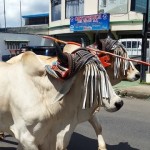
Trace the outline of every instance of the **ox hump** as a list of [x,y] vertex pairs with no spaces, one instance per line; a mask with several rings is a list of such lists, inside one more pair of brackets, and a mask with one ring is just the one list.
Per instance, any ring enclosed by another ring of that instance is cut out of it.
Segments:
[[22,64],[24,69],[25,69],[26,73],[30,74],[28,75],[37,76],[41,76],[43,75],[45,71],[44,66],[40,60],[35,53],[34,53],[30,51],[29,52],[25,52],[22,56],[21,61]]
[[64,48],[63,47],[63,52],[66,52],[71,53],[77,49],[81,47],[76,45],[70,44],[66,44]]

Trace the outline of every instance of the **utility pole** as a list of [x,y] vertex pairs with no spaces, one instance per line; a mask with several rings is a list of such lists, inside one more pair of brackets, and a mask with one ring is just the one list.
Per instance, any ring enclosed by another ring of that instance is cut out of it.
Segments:
[[[143,24],[142,39],[142,44],[141,59],[142,61],[146,61],[147,51],[147,39],[148,25],[148,16],[149,4],[149,0],[147,0],[146,5],[146,12],[143,13]],[[141,77],[140,82],[145,82],[146,80],[146,66],[142,64],[141,67]]]
[[5,29],[5,33],[6,31],[6,15],[5,4],[5,0],[3,0],[4,8],[4,17]]
[[22,32],[22,11],[21,0],[20,1],[20,32]]

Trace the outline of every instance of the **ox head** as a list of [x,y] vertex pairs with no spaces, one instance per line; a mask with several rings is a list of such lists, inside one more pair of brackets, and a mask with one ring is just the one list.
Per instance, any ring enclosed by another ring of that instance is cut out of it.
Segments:
[[[138,70],[135,67],[131,61],[122,60],[122,59],[115,57],[110,56],[110,60],[111,66],[107,67],[106,70],[108,73],[108,74],[110,77],[111,82],[113,85],[116,84],[122,80],[135,81],[139,79],[140,78],[140,74]],[[107,51],[123,57],[128,58],[130,58],[129,57],[125,48],[121,43],[116,40],[111,39],[113,38],[108,37],[105,39],[100,39],[96,40],[96,44],[98,49]]]
[[[119,96],[115,93],[113,88],[110,82],[108,75],[103,66],[97,58],[98,57],[94,57],[95,61],[91,63],[91,59],[89,65],[87,62],[85,69],[85,77],[83,91],[85,91],[83,95],[84,103],[85,106],[83,108],[86,106],[91,106],[92,102],[94,103],[95,102],[100,105],[104,107],[107,111],[112,112],[119,110],[123,105],[123,102]],[[94,63],[95,62],[97,63]]]
[[119,110],[123,105],[124,104],[122,99],[117,95],[116,94],[114,91],[114,89],[111,89],[111,94],[112,94],[110,99],[103,98],[102,103],[102,105],[106,111],[111,112],[115,112]]
[[[79,64],[83,65],[84,63],[85,65],[85,67],[83,72],[84,76],[83,88],[82,97],[81,95],[83,102],[83,109],[85,109],[89,107],[91,107],[95,104],[98,106],[103,106],[107,111],[112,112],[119,110],[123,105],[123,102],[119,96],[117,96],[113,89],[106,71],[105,70],[105,69],[99,60],[98,57],[95,56],[89,51],[85,48],[80,48],[73,52],[74,62],[74,67],[75,66],[79,66]],[[83,77],[77,77],[80,79]],[[75,69],[77,68],[73,69],[71,70],[77,70]],[[85,62],[82,64],[81,63],[81,62]],[[86,62],[83,61],[86,60]],[[77,65],[75,65],[76,64],[77,62]],[[80,86],[79,84],[78,87]]]

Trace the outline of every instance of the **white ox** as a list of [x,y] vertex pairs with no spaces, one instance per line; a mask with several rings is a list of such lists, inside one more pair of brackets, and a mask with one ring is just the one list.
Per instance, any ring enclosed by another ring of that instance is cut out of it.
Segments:
[[[37,57],[33,52],[27,52],[22,55],[21,59],[16,62],[12,64],[0,62],[0,67],[0,107],[0,130],[5,131],[15,136],[18,140],[20,144],[19,145],[18,150],[56,150],[54,149],[61,150],[65,149],[69,142],[71,136],[77,124],[84,121],[89,120],[92,116],[96,108],[100,106],[95,101],[91,108],[82,109],[83,101],[82,94],[84,87],[84,76],[86,71],[85,67],[77,73],[74,77],[69,79],[65,81],[56,79],[49,75],[45,73],[44,62]],[[101,103],[106,110],[111,111],[116,111],[121,108],[123,104],[122,100],[114,93],[113,89],[110,84],[107,78],[110,94],[111,99],[109,100],[105,98],[101,99]],[[63,134],[68,136],[62,139],[61,136]],[[62,130],[64,130],[64,134]]]
[[[119,70],[120,73],[118,77],[116,78],[114,78],[114,63],[115,59],[111,57],[110,63],[111,61],[111,66],[107,67],[106,69],[109,76],[112,84],[114,85],[118,83],[123,79],[130,80],[128,81],[133,81],[137,80],[140,76],[139,77],[139,73],[136,69],[132,63],[131,61],[129,64],[127,69],[126,67],[126,72],[124,75],[123,70],[121,66]],[[95,114],[88,120],[94,128],[98,138],[98,141],[99,149],[106,149],[105,143],[102,136],[102,129],[100,124],[97,119]],[[65,131],[65,129],[59,133],[60,137],[58,135],[57,137],[57,141],[59,141],[57,145],[59,148],[61,144],[60,140],[61,141],[65,140],[65,137],[67,137],[68,130]],[[66,45],[64,48],[64,52],[71,52],[78,48],[78,46],[72,45]],[[47,64],[51,64],[51,62],[56,58],[51,58],[46,56],[37,56]],[[9,63],[13,63],[19,61],[22,56],[20,55],[18,56],[13,58],[8,61]],[[124,55],[124,53],[127,52],[123,50],[122,47],[118,46],[118,48],[116,45],[115,50],[117,50],[120,54]],[[69,131],[72,132],[74,131]],[[68,144],[63,144],[66,145]],[[80,123],[79,121],[78,123]],[[63,143],[65,142],[61,142]]]
[[[115,58],[117,57],[110,56],[109,64],[110,62],[111,64],[111,65],[105,68],[109,77],[110,81],[112,85],[115,85],[119,83],[123,80],[131,81],[135,81],[139,79],[140,78],[140,74],[138,70],[137,70],[132,62],[128,62],[121,60]],[[89,120],[87,120],[93,127],[97,136],[98,140],[98,146],[100,150],[105,150],[106,148],[105,142],[102,136],[102,127],[99,121],[99,120],[95,114],[97,112],[95,112]],[[121,43],[116,42],[113,46],[112,44],[112,49],[108,49],[113,53],[117,53],[115,54],[128,58],[130,57],[127,54],[127,52],[124,47]],[[65,52],[72,53],[75,49],[79,48],[79,46],[71,44],[69,44],[65,46],[63,52]],[[99,39],[97,44],[91,45],[87,47],[97,48],[96,49],[99,47],[96,45],[101,44],[102,44],[101,41],[101,39]],[[117,68],[118,75],[119,76],[115,77],[115,70],[114,72],[116,66],[115,65],[119,65],[121,66]],[[107,39],[102,39],[102,40],[104,43],[108,40],[111,44],[112,39],[110,38],[105,38]],[[50,59],[46,57],[45,58],[47,62],[51,60]],[[99,49],[101,49],[106,50],[104,46]],[[121,62],[117,64],[116,63],[116,61]],[[41,58],[42,59],[44,59],[43,55]],[[107,44],[109,44],[108,42]]]

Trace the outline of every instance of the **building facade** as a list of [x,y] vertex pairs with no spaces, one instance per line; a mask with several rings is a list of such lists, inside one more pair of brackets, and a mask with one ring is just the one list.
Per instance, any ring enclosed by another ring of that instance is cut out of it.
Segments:
[[43,36],[41,35],[24,34],[8,33],[0,33],[0,60],[2,59],[2,55],[4,57],[8,57],[12,55],[16,55],[20,53],[20,48],[24,46],[52,46],[53,44],[53,42],[47,39],[43,38]]
[[[143,15],[144,14],[133,11],[131,11],[131,6],[134,7],[134,4],[135,0],[50,0],[49,5],[49,12],[47,13],[30,15],[22,16],[24,20],[25,24],[24,26],[16,28],[7,28],[7,32],[14,33],[25,33],[32,34],[51,35],[62,40],[69,41],[81,42],[81,38],[83,38],[87,45],[92,44],[95,40],[95,36],[98,32],[101,37],[101,38],[105,38],[107,36],[108,30],[94,30],[78,31],[74,32],[70,30],[70,17],[73,16],[80,16],[97,14],[102,13],[109,13],[110,15],[110,30],[115,39],[130,38],[141,38],[143,26]],[[144,0],[145,1],[141,1],[142,5],[143,7],[143,3],[147,2]]]
[[[67,37],[73,34],[74,36],[80,37],[79,34],[81,35],[87,36],[87,37],[90,41],[94,40],[95,33],[98,32],[98,31],[92,31],[74,32],[70,31],[70,17],[73,16],[79,16],[96,14],[101,13],[110,13],[110,29],[116,39],[126,37],[140,37],[142,32],[143,24],[143,15],[140,13],[131,11],[131,6],[132,0],[52,0],[50,1],[49,16],[49,33],[50,35],[54,35],[59,38],[63,39],[67,39]],[[102,34],[108,31],[99,31]]]

